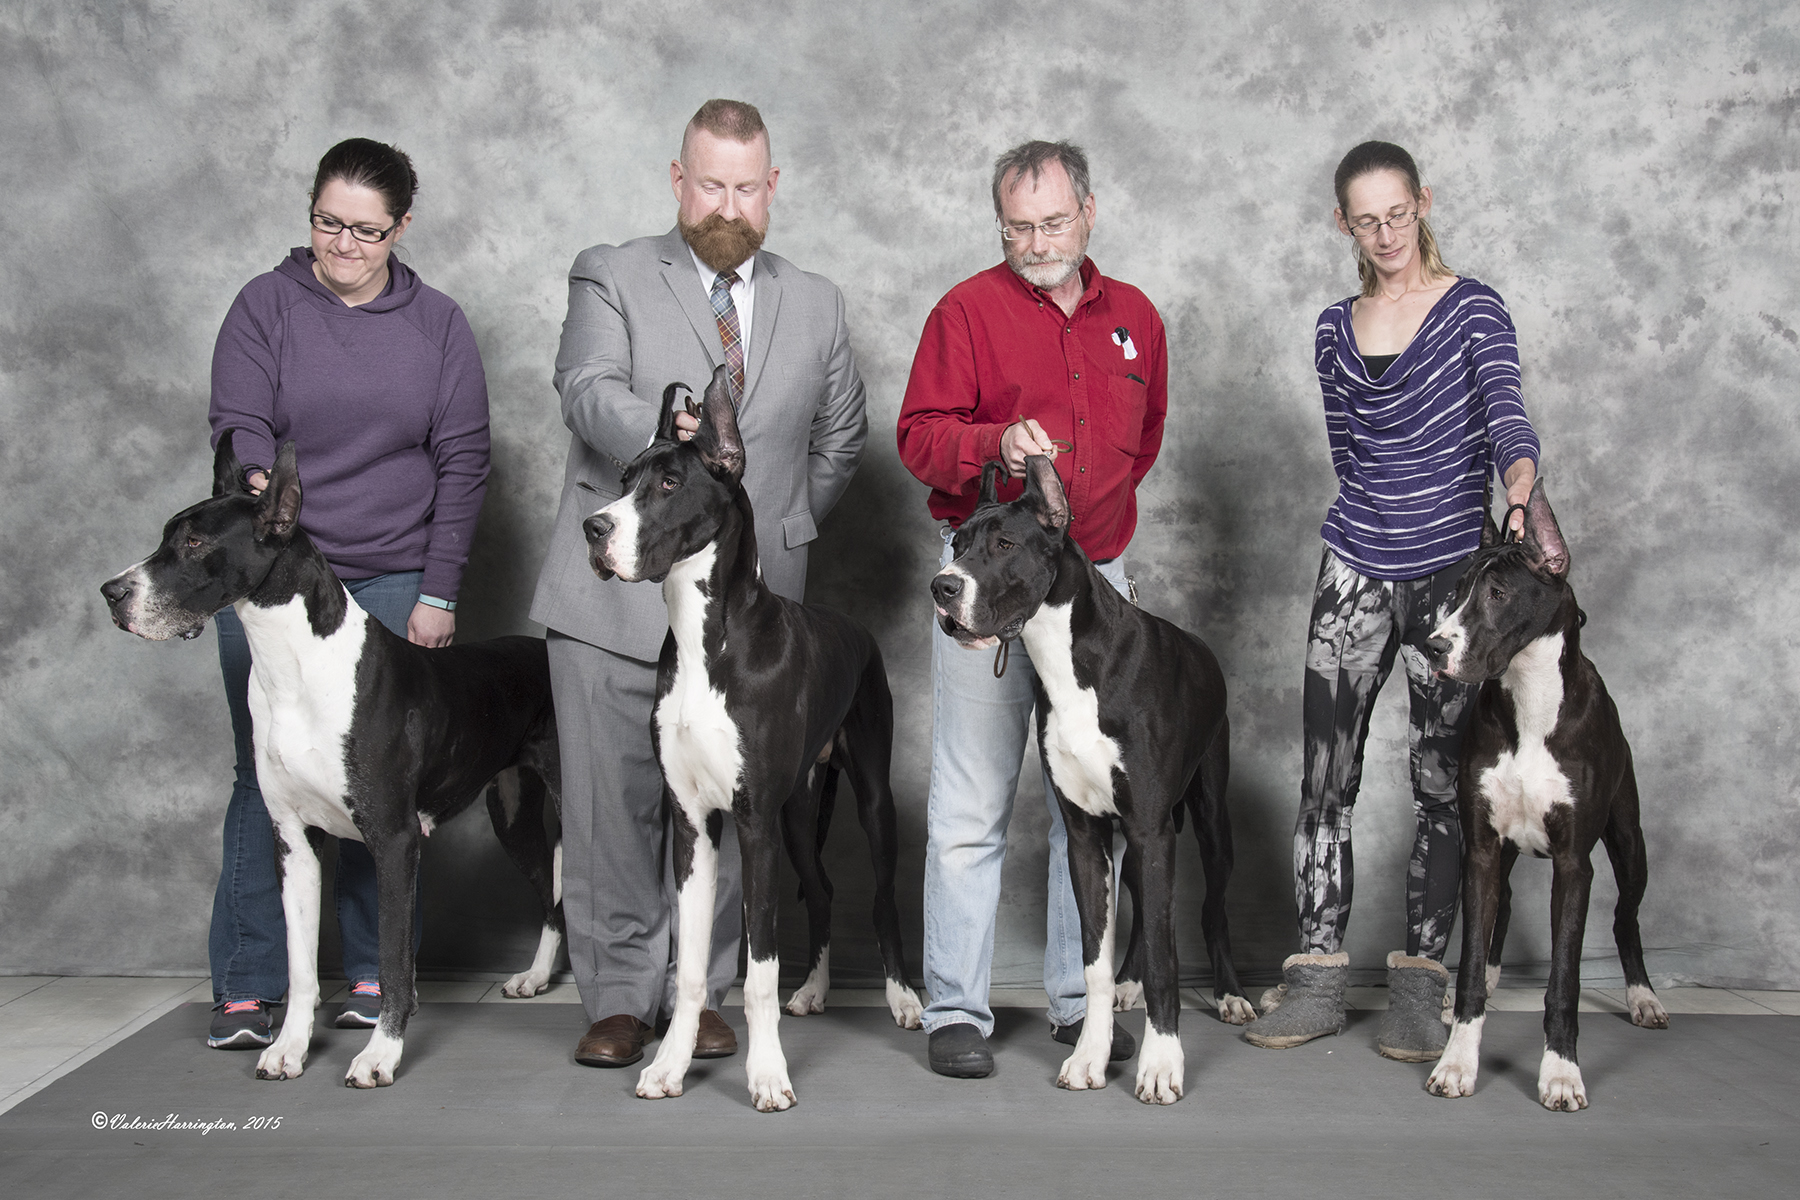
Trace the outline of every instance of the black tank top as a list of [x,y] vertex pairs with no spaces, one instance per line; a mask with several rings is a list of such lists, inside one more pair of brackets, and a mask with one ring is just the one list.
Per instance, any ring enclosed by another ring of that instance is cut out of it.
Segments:
[[1364,360],[1368,375],[1372,381],[1379,380],[1400,356],[1398,353],[1387,355],[1365,355]]

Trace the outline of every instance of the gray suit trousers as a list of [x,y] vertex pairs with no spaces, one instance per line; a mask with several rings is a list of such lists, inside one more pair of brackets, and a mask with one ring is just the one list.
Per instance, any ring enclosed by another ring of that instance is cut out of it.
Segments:
[[[656,687],[657,664],[617,654],[549,629],[547,643],[562,755],[563,896],[571,967],[590,1023],[626,1013],[653,1025],[674,1007],[676,935],[672,838],[662,796],[662,775],[651,745],[650,722]],[[742,930],[741,858],[733,823],[727,813],[718,856],[718,882],[705,1005],[717,1010],[736,975]]]

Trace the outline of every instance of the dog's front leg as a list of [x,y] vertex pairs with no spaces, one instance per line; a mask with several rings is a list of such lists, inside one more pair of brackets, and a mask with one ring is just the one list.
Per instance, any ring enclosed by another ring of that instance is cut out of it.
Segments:
[[1091,816],[1058,795],[1065,824],[1071,880],[1082,928],[1084,972],[1087,996],[1082,1030],[1073,1053],[1063,1063],[1056,1085],[1073,1091],[1106,1087],[1106,1070],[1110,1058],[1114,1012],[1114,946],[1116,909],[1112,865],[1112,828],[1109,818]]
[[721,819],[707,820],[697,809],[679,801],[665,788],[665,801],[671,813],[674,840],[673,863],[677,887],[678,937],[675,1008],[654,1059],[640,1074],[635,1093],[644,1099],[680,1096],[697,1038],[699,1016],[704,1009],[717,880],[718,844],[722,829]]
[[1492,937],[1506,877],[1502,873],[1516,856],[1503,854],[1501,844],[1481,812],[1471,812],[1466,804],[1463,810],[1463,826],[1467,843],[1463,860],[1463,937],[1452,1029],[1446,1046],[1427,1080],[1427,1091],[1447,1099],[1472,1095],[1476,1083],[1487,996],[1486,953]]
[[1580,976],[1580,962],[1592,876],[1589,852],[1569,847],[1553,849],[1552,916],[1552,961],[1544,1008],[1545,1048],[1539,1071],[1538,1092],[1540,1101],[1547,1109],[1572,1112],[1587,1107],[1588,1101],[1576,1054]]
[[256,1074],[259,1079],[278,1080],[300,1077],[308,1051],[319,994],[317,959],[321,875],[319,853],[320,831],[303,826],[296,817],[286,815],[274,821],[277,858],[286,931],[289,978],[286,1016],[279,1036],[259,1057]]
[[[345,1076],[346,1086],[364,1089],[392,1085],[402,1054],[406,1022],[417,1009],[414,952],[415,901],[420,837],[418,820],[408,799],[396,795],[380,809],[404,815],[367,841],[375,862],[378,898],[380,1010],[376,1027],[364,1049],[355,1056]],[[409,779],[404,785],[410,795],[413,785]]]
[[762,1112],[782,1111],[797,1103],[779,1038],[780,1005],[778,1001],[779,951],[776,933],[777,912],[778,842],[772,813],[767,820],[754,813],[738,823],[738,837],[742,855],[742,874],[748,962],[744,991],[748,1044],[746,1064],[749,1091],[755,1107]]
[[1178,957],[1173,919],[1176,842],[1172,819],[1165,817],[1163,827],[1146,838],[1148,845],[1134,846],[1127,856],[1126,869],[1139,873],[1133,899],[1142,906],[1136,915],[1143,932],[1142,948],[1147,1019],[1136,1078],[1136,1097],[1145,1103],[1172,1104],[1183,1096],[1185,1059],[1178,1035],[1179,993]]

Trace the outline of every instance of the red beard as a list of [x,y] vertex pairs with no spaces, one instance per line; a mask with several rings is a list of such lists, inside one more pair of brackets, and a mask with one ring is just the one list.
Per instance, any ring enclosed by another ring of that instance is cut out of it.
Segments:
[[760,231],[743,218],[726,219],[720,213],[711,213],[696,224],[690,224],[678,218],[678,228],[684,239],[699,259],[714,271],[723,272],[735,269],[754,255],[763,243],[767,228]]

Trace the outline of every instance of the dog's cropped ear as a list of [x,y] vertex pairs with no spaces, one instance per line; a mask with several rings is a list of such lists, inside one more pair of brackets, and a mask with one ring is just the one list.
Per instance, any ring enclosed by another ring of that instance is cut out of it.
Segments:
[[677,440],[674,421],[676,413],[675,398],[679,391],[692,392],[690,386],[682,382],[671,382],[664,390],[655,437],[659,440],[670,441]]
[[978,507],[998,503],[998,480],[1004,472],[1004,464],[997,460],[986,462],[983,468],[978,501]]
[[1524,544],[1526,548],[1528,564],[1535,570],[1557,578],[1566,578],[1571,564],[1570,554],[1545,494],[1542,477],[1535,482],[1527,502],[1524,517]]
[[1483,526],[1480,534],[1479,549],[1487,549],[1500,543],[1502,539],[1498,527],[1492,517],[1492,513],[1489,511],[1483,514]]
[[1070,521],[1070,509],[1062,483],[1049,457],[1037,455],[1026,456],[1025,497],[1030,503],[1040,523],[1047,529],[1066,529]]
[[243,468],[235,453],[233,445],[235,430],[228,429],[221,435],[215,454],[212,496],[216,497],[248,491],[243,481]]
[[256,538],[286,543],[291,539],[297,527],[302,498],[295,443],[290,439],[282,445],[269,475],[269,482],[260,497],[254,523]]
[[716,477],[729,479],[734,482],[740,480],[744,469],[744,449],[737,421],[737,414],[731,398],[726,366],[720,364],[707,388],[699,416],[701,428],[693,439],[709,471]]

